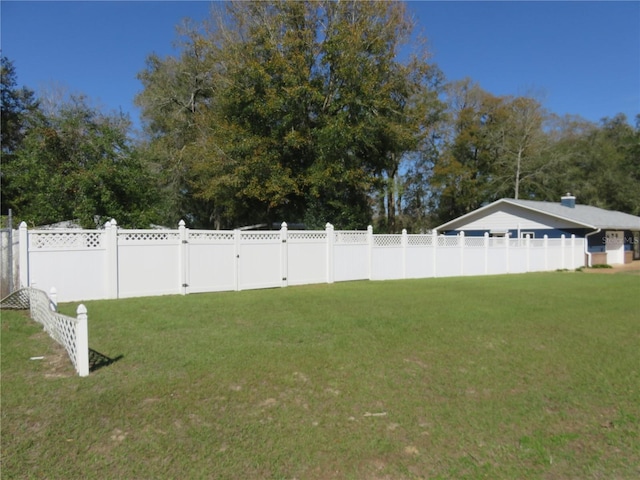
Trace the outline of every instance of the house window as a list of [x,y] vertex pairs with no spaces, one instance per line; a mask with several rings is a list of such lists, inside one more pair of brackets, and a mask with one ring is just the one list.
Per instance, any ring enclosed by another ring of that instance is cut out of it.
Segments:
[[533,232],[521,232],[520,234],[520,238],[524,239],[528,238],[533,239],[535,238],[535,233]]

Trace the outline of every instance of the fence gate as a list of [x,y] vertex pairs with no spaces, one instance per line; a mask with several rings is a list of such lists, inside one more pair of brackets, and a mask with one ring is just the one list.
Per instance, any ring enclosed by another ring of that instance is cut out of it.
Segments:
[[237,270],[239,290],[279,287],[287,283],[287,270],[283,253],[286,247],[286,239],[280,231],[241,231],[238,239]]

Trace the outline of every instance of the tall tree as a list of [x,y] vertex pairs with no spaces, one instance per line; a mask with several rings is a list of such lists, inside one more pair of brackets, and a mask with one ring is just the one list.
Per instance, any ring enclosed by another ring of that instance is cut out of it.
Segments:
[[38,102],[33,91],[25,87],[18,87],[16,71],[12,61],[2,55],[0,69],[0,89],[1,111],[0,142],[2,158],[2,169],[0,173],[1,185],[0,183],[1,203],[3,212],[12,207],[11,200],[6,193],[11,190],[10,180],[5,174],[6,168],[10,166],[14,160],[15,152],[20,146],[26,134],[30,118],[38,110]]
[[444,131],[439,153],[434,164],[431,182],[434,219],[438,222],[444,222],[478,208],[485,202],[495,199],[491,189],[492,176],[491,171],[492,164],[496,157],[497,151],[491,144],[487,133],[489,128],[500,114],[500,99],[483,90],[469,79],[451,83],[447,86],[448,128]]
[[155,55],[151,55],[147,58],[146,67],[138,76],[145,89],[136,97],[136,103],[142,107],[144,112],[143,118],[150,141],[140,146],[141,154],[155,168],[163,195],[162,209],[165,222],[175,224],[181,219],[190,220],[195,227],[209,224],[198,219],[210,216],[206,202],[196,201],[193,197],[193,189],[191,185],[193,178],[190,166],[192,152],[190,148],[198,136],[197,114],[211,99],[213,86],[209,83],[211,71],[207,62],[208,57],[207,53],[208,45],[192,32],[192,27],[188,22],[178,27],[182,37],[179,45],[182,52],[179,58],[169,57],[162,59]]
[[90,106],[85,98],[76,96],[59,105],[54,113],[46,115],[42,112],[32,116],[29,127],[20,146],[15,152],[15,158],[4,170],[9,186],[6,195],[17,216],[33,225],[39,225],[77,218],[83,226],[93,228],[113,217],[123,226],[148,227],[149,223],[155,220],[155,205],[156,201],[153,178],[133,149],[127,135],[130,124],[128,119],[120,115],[105,115]]
[[575,135],[566,134],[558,143],[557,148],[562,148],[567,158],[563,170],[559,171],[555,182],[561,185],[557,189],[561,192],[570,191],[576,195],[579,202],[603,208],[621,211],[635,215],[640,215],[640,138],[640,125],[637,120],[635,128],[630,125],[625,115],[619,114],[611,118],[604,118],[599,125],[589,124]]
[[543,153],[548,149],[549,139],[543,128],[548,117],[540,103],[532,97],[501,97],[487,126],[486,136],[489,147],[495,151],[496,157],[492,166],[495,196],[503,196],[518,199],[524,192],[524,197],[535,193],[536,180],[543,175],[545,169],[549,169],[552,165],[551,159],[547,156],[543,164]]
[[[196,138],[185,135],[189,177],[186,192],[209,205],[209,216],[199,221],[224,226],[280,220],[303,221],[316,228],[329,221],[343,227],[364,227],[371,219],[371,193],[381,178],[394,176],[403,153],[415,147],[424,127],[424,117],[416,114],[432,71],[420,61],[398,62],[399,47],[408,42],[411,25],[401,2],[278,2],[231,2],[213,16],[211,28],[190,31],[184,53],[202,45],[206,53],[199,66],[209,97],[194,114]],[[144,71],[145,90],[138,100],[151,127],[152,141],[159,145],[163,139],[176,133],[171,126],[156,128],[154,104],[159,100],[152,84],[168,85],[163,69],[179,60],[168,58]]]

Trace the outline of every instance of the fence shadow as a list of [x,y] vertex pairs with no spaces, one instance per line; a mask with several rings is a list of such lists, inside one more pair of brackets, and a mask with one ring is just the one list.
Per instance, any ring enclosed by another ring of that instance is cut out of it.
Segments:
[[111,358],[105,355],[90,348],[89,351],[89,371],[93,372],[99,369],[110,365],[123,358],[123,355],[119,355],[113,358]]

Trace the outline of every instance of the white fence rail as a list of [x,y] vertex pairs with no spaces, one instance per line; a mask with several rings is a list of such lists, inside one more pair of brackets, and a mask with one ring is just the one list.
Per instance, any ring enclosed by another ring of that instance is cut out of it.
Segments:
[[68,301],[255,289],[356,280],[379,280],[515,273],[577,268],[584,265],[584,238],[518,239],[481,237],[422,235],[374,235],[371,227],[366,231],[335,231],[331,225],[320,231],[289,231],[284,223],[278,231],[227,231],[189,230],[181,221],[178,230],[120,230],[112,220],[106,224],[104,230],[28,230],[24,224],[20,226],[20,281],[23,286],[34,284],[48,288],[54,285],[65,295],[59,301]]

